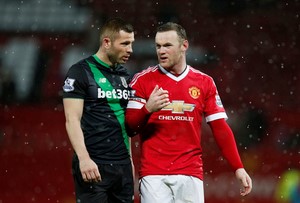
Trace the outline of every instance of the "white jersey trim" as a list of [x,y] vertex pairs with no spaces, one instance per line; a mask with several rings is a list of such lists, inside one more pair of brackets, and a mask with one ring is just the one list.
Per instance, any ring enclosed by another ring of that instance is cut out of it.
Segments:
[[137,101],[129,101],[127,105],[127,108],[130,109],[142,109],[142,108],[144,105],[145,104]]
[[228,119],[227,114],[225,112],[221,112],[219,113],[213,114],[208,116],[204,119],[206,119],[206,122],[210,122],[215,120],[225,118],[223,119]]
[[158,65],[158,66],[163,73],[170,78],[178,82],[186,77],[189,71],[190,67],[188,64],[187,66],[183,73],[178,76],[178,77],[172,74],[166,70],[160,65]]

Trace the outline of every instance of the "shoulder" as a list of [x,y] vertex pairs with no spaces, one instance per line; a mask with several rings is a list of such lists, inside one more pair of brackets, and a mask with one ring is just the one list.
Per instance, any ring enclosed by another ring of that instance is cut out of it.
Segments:
[[212,82],[214,81],[212,77],[209,75],[201,71],[190,66],[189,65],[190,73],[191,74],[195,76],[195,77],[200,78],[203,82],[203,80],[206,81]]
[[201,71],[190,66],[189,67],[190,71],[194,74],[199,77],[210,78],[212,77],[207,74]]
[[158,65],[154,66],[149,66],[149,67],[145,69],[140,72],[136,73],[133,77],[131,83],[131,85],[134,85],[137,81],[141,79],[145,79],[145,80],[150,77],[151,77],[151,75],[157,71],[158,71]]
[[67,73],[67,76],[75,76],[79,77],[80,76],[85,75],[86,70],[88,70],[88,64],[87,60],[90,58],[86,58],[84,59],[83,59],[72,65],[69,69]]

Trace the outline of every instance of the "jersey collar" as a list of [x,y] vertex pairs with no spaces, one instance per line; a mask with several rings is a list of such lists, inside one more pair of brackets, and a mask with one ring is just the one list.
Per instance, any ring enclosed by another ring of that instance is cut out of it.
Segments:
[[167,76],[172,79],[178,82],[179,81],[185,78],[189,71],[189,65],[187,65],[187,66],[183,72],[178,76],[176,76],[166,70],[162,67],[160,66],[162,65],[158,65],[159,69]]
[[103,66],[107,68],[110,68],[110,66],[106,63],[99,59],[96,55],[95,53],[93,56],[95,60]]

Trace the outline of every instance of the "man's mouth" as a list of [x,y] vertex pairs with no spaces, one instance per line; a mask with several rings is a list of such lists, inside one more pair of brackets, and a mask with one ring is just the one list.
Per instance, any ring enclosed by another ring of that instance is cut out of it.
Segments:
[[121,58],[125,61],[127,61],[128,60],[130,56],[128,55],[129,56],[124,56]]
[[164,62],[167,61],[168,58],[166,57],[160,57],[160,61]]

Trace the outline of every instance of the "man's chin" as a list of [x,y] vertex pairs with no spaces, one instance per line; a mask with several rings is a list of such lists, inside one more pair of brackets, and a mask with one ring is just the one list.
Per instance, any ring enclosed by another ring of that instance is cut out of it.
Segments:
[[160,66],[166,69],[170,68],[168,67],[170,66],[166,63],[164,63],[160,62],[160,64],[159,62]]
[[123,59],[119,61],[120,64],[124,64],[127,63],[128,59]]
[[117,62],[119,63],[117,64],[125,64],[127,62],[123,60],[121,60]]

